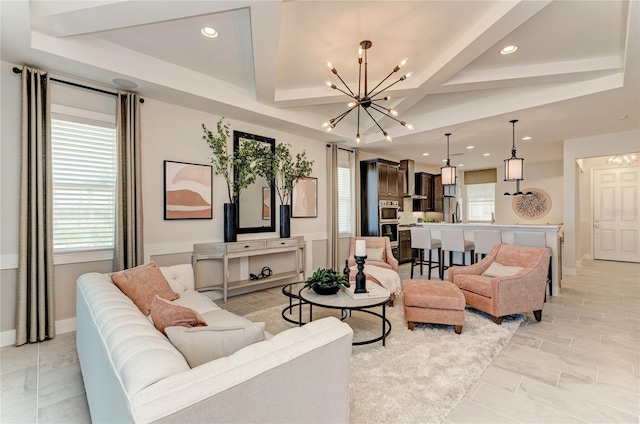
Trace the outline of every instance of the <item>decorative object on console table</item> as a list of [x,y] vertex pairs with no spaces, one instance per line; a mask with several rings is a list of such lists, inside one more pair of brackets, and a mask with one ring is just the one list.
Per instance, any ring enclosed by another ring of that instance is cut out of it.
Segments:
[[288,238],[290,234],[290,225],[291,211],[289,203],[291,199],[295,180],[309,177],[312,171],[313,161],[307,160],[306,155],[306,151],[296,154],[295,159],[293,158],[290,150],[291,146],[287,143],[281,143],[276,146],[275,151],[263,147],[259,152],[256,162],[256,170],[258,174],[269,182],[272,190],[276,192],[280,201],[280,238]]
[[[238,149],[234,149],[232,154],[228,153],[227,142],[229,135],[229,124],[224,122],[224,116],[217,121],[215,134],[202,124],[204,134],[202,138],[208,144],[212,151],[211,162],[216,175],[222,175],[226,182],[229,201],[235,207],[225,207],[224,242],[236,242],[237,203],[241,191],[256,181],[255,162],[258,146],[256,141],[245,143]],[[232,227],[233,231],[229,231]]]
[[212,166],[164,160],[164,220],[190,219],[212,219]]
[[331,295],[337,293],[341,288],[350,286],[348,280],[346,280],[344,275],[331,269],[319,268],[305,281],[305,287],[308,289],[312,289],[317,293],[321,295]]
[[224,242],[235,242],[237,239],[236,225],[237,209],[237,203],[224,203]]
[[281,238],[290,238],[290,224],[291,212],[290,205],[286,204],[280,204],[280,228],[279,232]]

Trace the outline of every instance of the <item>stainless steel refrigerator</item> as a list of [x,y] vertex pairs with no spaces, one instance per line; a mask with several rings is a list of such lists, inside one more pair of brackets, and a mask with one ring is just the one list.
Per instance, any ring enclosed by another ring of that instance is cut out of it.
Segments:
[[456,223],[461,222],[460,212],[458,203],[456,197],[448,196],[443,196],[443,219],[445,223]]

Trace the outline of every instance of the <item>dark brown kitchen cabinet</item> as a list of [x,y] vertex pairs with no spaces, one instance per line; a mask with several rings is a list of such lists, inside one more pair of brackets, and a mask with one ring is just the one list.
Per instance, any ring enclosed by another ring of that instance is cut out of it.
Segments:
[[434,205],[433,212],[443,212],[443,203],[444,189],[442,183],[442,179],[440,174],[434,176],[433,182],[434,192],[433,198],[434,200]]
[[390,197],[388,198],[394,198],[389,200],[397,200],[399,193],[399,185],[398,172],[399,164],[395,163],[387,163],[379,161],[378,164],[378,182],[379,198]]
[[413,199],[413,211],[420,211],[425,212],[434,210],[434,175],[423,172],[419,172],[415,174],[415,193],[417,198]]
[[[379,205],[380,200],[386,200],[399,201],[399,181],[398,177],[399,169],[399,163],[377,158],[362,161],[360,162],[361,198],[361,235],[366,236],[380,236]],[[391,241],[397,241],[397,232]]]
[[411,235],[411,230],[399,230],[399,255],[398,259],[399,263],[406,263],[412,260]]

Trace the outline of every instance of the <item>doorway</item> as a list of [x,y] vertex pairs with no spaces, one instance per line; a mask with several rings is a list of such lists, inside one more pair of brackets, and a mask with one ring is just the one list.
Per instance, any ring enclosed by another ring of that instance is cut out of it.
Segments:
[[631,262],[640,262],[640,197],[639,193],[640,167],[635,166],[593,170],[593,245],[594,259]]

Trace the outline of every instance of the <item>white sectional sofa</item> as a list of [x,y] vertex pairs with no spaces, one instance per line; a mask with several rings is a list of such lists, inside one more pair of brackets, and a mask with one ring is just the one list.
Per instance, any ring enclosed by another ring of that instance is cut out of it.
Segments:
[[[301,327],[287,330],[268,339],[245,347],[230,355],[203,364],[192,369],[182,355],[170,342],[111,281],[109,274],[89,273],[77,279],[77,348],[91,416],[93,423],[162,422],[190,423],[303,422],[347,423],[349,418],[349,367],[353,333],[350,327],[334,318],[324,318]],[[160,269],[173,290],[181,294],[175,302],[203,313],[218,308],[209,298],[194,290],[193,272],[190,265],[179,265]]]

